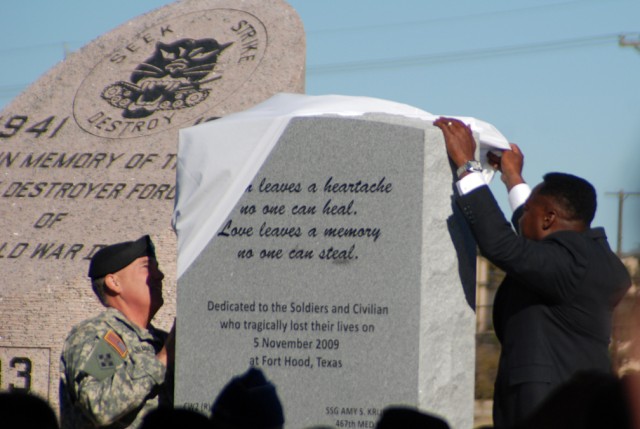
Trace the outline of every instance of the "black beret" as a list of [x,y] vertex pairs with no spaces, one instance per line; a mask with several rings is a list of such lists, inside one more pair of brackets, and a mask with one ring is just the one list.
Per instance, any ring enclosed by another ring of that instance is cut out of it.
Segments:
[[281,427],[284,423],[284,415],[281,403],[277,395],[275,386],[267,380],[261,370],[252,367],[244,374],[234,378],[225,386],[216,399],[212,407],[210,418],[214,428],[219,427],[232,427],[240,429],[255,429]]
[[91,260],[88,274],[90,278],[95,279],[117,272],[131,263],[136,259],[145,256],[149,256],[155,258],[155,249],[152,241],[148,234],[135,241],[131,241],[114,244],[103,248],[94,254]]

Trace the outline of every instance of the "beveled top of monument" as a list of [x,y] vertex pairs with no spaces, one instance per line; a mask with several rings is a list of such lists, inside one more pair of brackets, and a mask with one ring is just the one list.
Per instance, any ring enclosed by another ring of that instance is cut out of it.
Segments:
[[[161,262],[175,266],[175,237],[169,226],[175,192],[175,169],[178,129],[244,110],[281,92],[304,92],[305,41],[302,23],[294,10],[281,0],[181,0],[143,15],[98,38],[53,68],[0,112],[0,208],[4,227],[0,237],[0,270],[4,278],[0,294],[86,280],[88,260],[100,246],[149,234],[160,243],[158,255]],[[167,275],[170,279],[175,269],[169,267]]]

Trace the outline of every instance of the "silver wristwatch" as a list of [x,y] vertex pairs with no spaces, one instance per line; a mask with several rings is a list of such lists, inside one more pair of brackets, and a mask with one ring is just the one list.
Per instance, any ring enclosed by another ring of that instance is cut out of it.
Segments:
[[464,172],[482,172],[482,167],[480,161],[471,160],[466,162],[461,166],[457,169],[456,173],[459,179]]

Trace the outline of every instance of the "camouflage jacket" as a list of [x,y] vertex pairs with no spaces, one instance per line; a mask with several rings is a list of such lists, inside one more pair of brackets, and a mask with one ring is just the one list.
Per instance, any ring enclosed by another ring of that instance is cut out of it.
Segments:
[[109,308],[96,317],[85,321],[74,327],[65,341],[60,361],[60,407],[62,428],[77,429],[104,427],[115,428],[137,428],[145,414],[160,405],[171,404],[172,384],[166,368],[155,356],[164,344],[167,334],[152,327],[147,330],[140,329],[117,310]]

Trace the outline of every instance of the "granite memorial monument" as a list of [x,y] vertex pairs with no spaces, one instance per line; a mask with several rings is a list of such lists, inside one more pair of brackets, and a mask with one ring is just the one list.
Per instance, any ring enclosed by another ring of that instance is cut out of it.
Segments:
[[[207,413],[216,394],[229,379],[253,366],[262,368],[276,386],[283,403],[287,428],[324,424],[339,427],[373,427],[383,407],[393,404],[409,404],[445,417],[456,428],[472,427],[475,333],[475,244],[452,208],[452,173],[440,130],[431,124],[435,116],[406,105],[369,98],[280,94],[254,108],[217,121],[181,130],[178,154],[177,197],[174,221],[178,237],[178,278],[176,403]],[[505,139],[488,124],[467,117],[484,149],[508,147]]]

